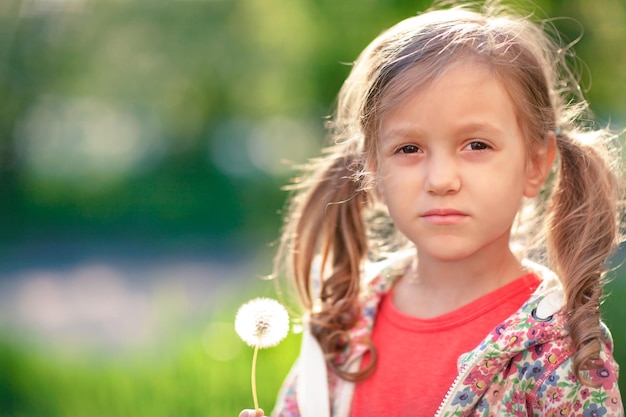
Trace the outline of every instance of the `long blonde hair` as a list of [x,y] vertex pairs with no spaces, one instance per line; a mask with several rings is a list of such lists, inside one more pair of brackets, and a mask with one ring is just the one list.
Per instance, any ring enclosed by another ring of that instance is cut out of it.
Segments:
[[[388,238],[394,231],[375,233],[381,219],[375,181],[368,168],[376,163],[378,131],[383,115],[408,95],[440,76],[450,64],[465,59],[473,59],[485,64],[500,78],[514,100],[525,138],[529,157],[555,133],[559,157],[552,176],[546,183],[542,195],[533,202],[534,216],[523,221],[537,221],[543,227],[531,229],[537,237],[532,253],[545,255],[547,263],[558,273],[565,291],[569,330],[575,347],[574,370],[580,378],[582,370],[593,368],[593,361],[599,354],[601,341],[600,306],[606,261],[619,239],[621,192],[616,153],[611,151],[610,141],[615,138],[606,130],[594,130],[590,124],[591,116],[574,75],[566,65],[566,55],[572,53],[547,34],[547,27],[510,13],[493,2],[481,6],[441,8],[404,20],[381,34],[361,53],[339,94],[336,112],[329,126],[331,145],[305,168],[305,173],[295,183],[274,273],[292,277],[303,307],[309,312],[312,332],[325,352],[328,364],[346,380],[361,380],[369,375],[375,365],[375,346],[370,346],[374,359],[367,368],[351,374],[343,370],[341,358],[350,345],[348,330],[354,326],[360,313],[358,298],[363,263],[381,243],[381,236]],[[311,270],[316,257],[322,267],[316,282],[312,277]]]

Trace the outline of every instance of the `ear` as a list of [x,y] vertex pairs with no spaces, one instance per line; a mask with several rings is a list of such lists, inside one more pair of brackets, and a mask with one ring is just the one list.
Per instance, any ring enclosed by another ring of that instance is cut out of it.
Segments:
[[531,160],[528,161],[526,183],[524,191],[524,196],[531,198],[537,196],[549,174],[556,155],[556,137],[554,132],[550,131],[546,140],[546,144],[540,146],[535,152]]

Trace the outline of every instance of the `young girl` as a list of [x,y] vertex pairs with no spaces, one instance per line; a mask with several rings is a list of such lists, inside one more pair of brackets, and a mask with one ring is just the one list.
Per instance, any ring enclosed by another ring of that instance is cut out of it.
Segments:
[[435,10],[402,21],[379,36],[362,53],[340,92],[337,111],[330,128],[333,144],[310,167],[310,175],[302,179],[293,198],[278,259],[286,266],[280,273],[293,278],[306,313],[301,355],[280,392],[274,415],[279,416],[534,416],[622,416],[623,412],[610,333],[599,317],[606,261],[619,239],[620,187],[609,145],[610,134],[591,129],[585,102],[573,76],[565,66],[566,51],[554,43],[537,24],[507,13],[491,4],[476,11],[460,6]]

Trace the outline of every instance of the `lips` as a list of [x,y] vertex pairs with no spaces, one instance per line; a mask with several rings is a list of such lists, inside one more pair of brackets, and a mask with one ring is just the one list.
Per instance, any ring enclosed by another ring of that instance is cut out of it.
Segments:
[[429,223],[436,225],[454,225],[459,223],[463,221],[469,217],[468,214],[458,210],[445,208],[431,209],[420,216]]

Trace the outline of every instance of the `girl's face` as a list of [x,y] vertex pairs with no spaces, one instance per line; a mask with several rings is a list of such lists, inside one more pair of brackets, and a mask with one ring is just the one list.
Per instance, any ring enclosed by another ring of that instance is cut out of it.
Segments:
[[424,257],[445,261],[460,260],[476,254],[499,257],[509,249],[510,230],[523,196],[534,197],[539,192],[549,168],[550,158],[539,157],[528,160],[525,142],[513,102],[503,84],[485,65],[474,62],[464,62],[456,65],[431,84],[424,86],[385,115],[380,130],[380,151],[376,169],[381,195],[398,229],[417,246],[421,261]]

